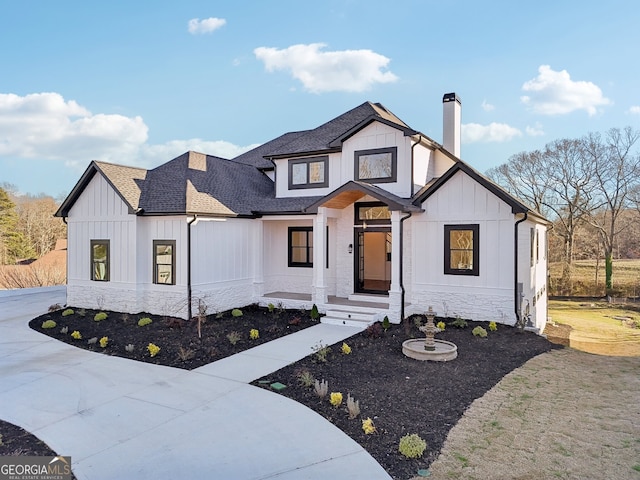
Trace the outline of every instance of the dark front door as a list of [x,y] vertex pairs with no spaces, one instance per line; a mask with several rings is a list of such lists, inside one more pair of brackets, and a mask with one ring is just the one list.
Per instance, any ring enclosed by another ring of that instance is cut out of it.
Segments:
[[390,228],[381,227],[364,230],[357,229],[355,235],[355,242],[356,247],[355,258],[356,262],[355,269],[355,292],[379,294],[387,294],[390,288],[391,280],[391,233]]

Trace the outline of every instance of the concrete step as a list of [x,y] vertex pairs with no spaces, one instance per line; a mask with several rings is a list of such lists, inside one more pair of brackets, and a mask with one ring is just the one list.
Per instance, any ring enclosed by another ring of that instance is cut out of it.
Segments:
[[365,328],[375,322],[377,319],[378,313],[370,312],[339,310],[335,309],[336,310],[327,310],[326,315],[321,318],[321,323],[339,325],[359,327]]
[[349,301],[360,302],[373,303],[380,304],[384,304],[388,305],[389,297],[384,295],[364,294],[351,294],[347,297]]

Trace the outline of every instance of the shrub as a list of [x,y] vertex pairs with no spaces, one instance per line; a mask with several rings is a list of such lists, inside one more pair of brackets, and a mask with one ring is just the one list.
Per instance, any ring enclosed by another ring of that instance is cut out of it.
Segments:
[[227,333],[227,338],[231,344],[235,346],[241,339],[241,337],[240,333],[236,331],[233,331],[228,334]]
[[307,370],[302,370],[297,373],[296,376],[299,384],[304,387],[307,388],[313,387],[316,381],[313,375]]
[[53,328],[57,326],[56,322],[54,320],[48,319],[42,323],[42,328],[45,329],[49,329]]
[[301,318],[297,316],[295,317],[294,317],[289,321],[289,325],[296,326],[297,326],[301,324]]
[[269,312],[269,313],[273,313],[275,309],[275,305],[273,303],[269,303],[267,307]]
[[348,393],[347,398],[347,407],[349,414],[349,418],[351,419],[355,419],[360,413],[359,401],[355,400]]
[[107,318],[107,313],[103,312],[98,312],[94,317],[94,321],[99,322],[97,321],[101,321]]
[[160,351],[160,347],[159,347],[153,343],[149,343],[147,347],[147,349],[149,352],[151,357],[155,357],[159,352]]
[[243,312],[239,309],[233,309],[231,313],[233,317],[239,317],[243,316]]
[[317,305],[315,304],[314,303],[310,312],[311,319],[316,320],[320,317],[320,316]]
[[331,348],[327,345],[323,345],[319,343],[312,348],[314,353],[314,357],[315,361],[323,363],[327,363],[329,353],[331,352]]
[[410,458],[418,458],[422,456],[426,448],[426,442],[420,437],[416,434],[409,434],[411,435],[406,435],[401,438],[399,444],[399,450],[405,457]]
[[327,395],[328,391],[328,383],[327,381],[323,379],[319,382],[316,378],[314,385],[314,390],[318,397],[323,398]]
[[78,310],[77,313],[79,316],[84,317],[86,316],[86,310],[82,308]]
[[382,328],[386,331],[391,327],[390,322],[388,316],[385,316],[382,322]]
[[489,330],[492,331],[497,331],[497,325],[495,321],[491,321],[490,323],[489,321]]
[[457,328],[464,328],[468,326],[468,323],[458,315],[456,315],[456,319],[449,324]]
[[483,327],[479,326],[476,326],[472,331],[473,335],[476,336],[483,338],[487,337],[487,332]]
[[93,337],[86,341],[88,345],[93,345],[97,343],[98,342],[98,338],[97,337]]
[[73,315],[75,313],[73,309],[66,309],[62,312],[62,316],[66,316]]
[[65,326],[61,328],[60,332],[61,334],[65,334],[65,336],[68,332],[68,326]]
[[71,333],[72,338],[78,340],[82,339],[82,336],[80,332],[76,330]]
[[183,361],[187,361],[191,359],[195,356],[195,352],[191,349],[180,346],[177,355],[179,359]]
[[342,403],[343,397],[342,393],[338,392],[331,392],[330,396],[330,400],[329,400],[331,404],[332,405],[337,408]]
[[346,355],[350,354],[352,350],[350,346],[344,342],[343,343],[341,348],[341,352]]
[[133,352],[135,347],[134,346],[133,344],[128,344],[124,347],[126,352],[131,353]]
[[382,333],[382,328],[380,324],[380,322],[375,322],[367,327],[365,331],[365,333],[367,337],[375,339],[381,337]]
[[251,329],[249,333],[249,336],[251,340],[255,340],[259,339],[259,330],[255,329]]
[[439,330],[444,331],[446,327],[446,325],[443,321],[439,321],[436,325],[436,326]]
[[107,345],[109,340],[108,337],[104,336],[105,337],[100,338],[99,343],[100,347],[105,348],[106,348]]
[[370,435],[368,434],[372,434],[376,432],[376,428],[371,418],[368,418],[362,421],[362,428],[365,434]]
[[148,325],[152,323],[152,321],[149,317],[145,317],[138,320],[138,326],[141,327]]

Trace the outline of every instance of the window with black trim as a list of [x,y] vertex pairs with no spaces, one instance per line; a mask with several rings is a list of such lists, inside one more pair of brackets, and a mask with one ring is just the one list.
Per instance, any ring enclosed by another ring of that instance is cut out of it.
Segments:
[[464,275],[479,276],[479,224],[468,224],[466,225],[444,225],[444,232],[445,236],[444,241],[445,256],[444,273],[454,275]]
[[378,183],[395,182],[397,178],[397,147],[382,148],[356,151],[354,161],[355,167],[354,180],[361,180],[372,183]]
[[91,280],[98,281],[110,281],[110,240],[100,239],[102,240],[90,240],[91,270]]
[[297,159],[289,160],[289,189],[319,188],[328,186],[328,156]]
[[288,267],[313,267],[313,227],[288,227]]
[[175,285],[175,267],[176,261],[175,256],[176,240],[153,240],[153,283],[160,284]]

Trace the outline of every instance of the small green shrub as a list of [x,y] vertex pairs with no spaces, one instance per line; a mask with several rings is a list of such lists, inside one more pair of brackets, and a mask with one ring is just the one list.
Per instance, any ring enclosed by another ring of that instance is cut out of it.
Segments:
[[66,309],[62,312],[62,316],[66,316],[73,315],[75,313],[73,309]]
[[267,307],[269,312],[269,313],[273,313],[275,309],[275,305],[273,303],[269,303]]
[[326,363],[328,359],[328,356],[331,351],[331,349],[328,345],[324,345],[319,343],[312,348],[313,354],[316,362]]
[[108,315],[104,312],[98,312],[94,317],[94,321],[98,322],[106,319]]
[[231,312],[232,316],[235,317],[239,317],[243,316],[243,314],[242,310],[238,309],[233,309]]
[[316,304],[314,304],[310,312],[311,319],[316,320],[320,317],[320,312],[319,314],[318,308]]
[[488,326],[490,331],[497,331],[498,328],[497,325],[495,321],[491,321]]
[[457,315],[455,320],[450,323],[450,325],[455,327],[458,328],[466,328],[468,325],[467,321],[463,319],[458,315]]
[[483,327],[479,326],[476,326],[472,331],[473,335],[476,336],[483,338],[487,337],[487,332]]
[[144,317],[138,320],[138,326],[141,327],[148,325],[152,323],[152,320],[148,317]]
[[386,331],[391,327],[390,322],[388,316],[385,316],[382,322],[382,328]]
[[240,333],[236,331],[233,331],[228,334],[227,333],[227,338],[231,344],[235,346],[241,339],[242,338]]
[[399,444],[399,450],[405,457],[410,458],[418,458],[422,456],[426,448],[426,441],[416,434],[409,434],[411,435],[406,435],[401,438]]
[[42,328],[45,329],[49,329],[53,328],[57,326],[56,322],[53,320],[50,319],[45,321],[42,324]]
[[306,388],[310,388],[314,385],[316,380],[315,379],[313,375],[307,370],[302,370],[296,374],[297,379],[299,384],[304,387]]

